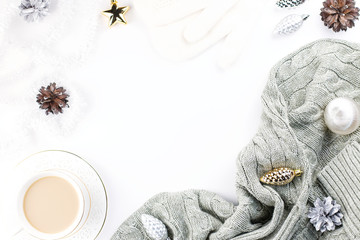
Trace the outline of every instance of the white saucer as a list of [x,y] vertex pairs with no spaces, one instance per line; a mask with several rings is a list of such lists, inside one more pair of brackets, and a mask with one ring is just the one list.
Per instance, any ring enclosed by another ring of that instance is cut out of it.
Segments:
[[[61,239],[64,240],[93,240],[97,238],[104,226],[107,214],[108,204],[106,190],[104,185],[99,175],[91,165],[83,159],[72,153],[64,151],[50,150],[37,153],[30,156],[17,165],[14,176],[17,180],[17,188],[21,187],[27,179],[41,171],[52,170],[60,170],[67,171],[76,176],[84,183],[89,193],[91,202],[91,207],[86,221],[81,229],[69,236]],[[39,239],[22,230],[13,237],[14,240],[37,240]]]

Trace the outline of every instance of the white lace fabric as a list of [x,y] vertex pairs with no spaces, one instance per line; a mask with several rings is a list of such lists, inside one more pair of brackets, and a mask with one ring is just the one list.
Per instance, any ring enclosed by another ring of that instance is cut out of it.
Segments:
[[[76,86],[76,79],[69,79],[68,75],[71,71],[79,68],[88,57],[94,47],[94,40],[102,8],[107,4],[100,0],[93,0],[85,3],[80,1],[51,1],[49,11],[49,15],[38,22],[28,23],[19,15],[19,9],[20,1],[13,1],[1,0],[0,18],[0,111],[4,113],[0,120],[0,135],[4,137],[0,138],[0,150],[15,150],[28,142],[37,131],[49,131],[63,135],[69,133],[81,118],[86,100]],[[36,102],[37,91],[41,86],[45,86],[52,82],[56,82],[66,88],[70,95],[70,108],[64,110],[64,114],[53,116],[46,116],[45,112],[41,110]]]

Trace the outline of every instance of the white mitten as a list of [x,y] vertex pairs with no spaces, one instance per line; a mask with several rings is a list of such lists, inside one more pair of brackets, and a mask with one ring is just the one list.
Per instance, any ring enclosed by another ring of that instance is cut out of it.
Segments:
[[[218,63],[223,69],[235,62],[241,51],[251,35],[252,29],[256,28],[256,22],[260,19],[261,9],[266,9],[263,1],[229,0],[220,1],[212,0],[144,0],[135,0],[136,9],[144,19],[148,25],[153,44],[160,54],[172,60],[185,60],[196,56],[220,40],[226,38],[222,50],[218,59]],[[256,16],[254,16],[254,9],[256,9]]]
[[[237,59],[243,49],[248,43],[256,26],[261,18],[262,11],[266,9],[262,1],[234,0],[228,0],[227,6],[223,6],[221,12],[225,12],[222,18],[215,21],[214,15],[218,14],[217,4],[215,2],[201,13],[194,21],[185,28],[184,32],[184,36],[187,42],[191,44],[202,41],[202,39],[211,38],[214,33],[225,38],[224,43],[222,46],[220,53],[217,59],[218,64],[221,68],[225,69],[232,65]],[[256,17],[254,15],[256,11]]]
[[136,10],[141,16],[144,20],[147,25],[156,27],[166,25],[182,19],[192,14],[200,11],[207,7],[212,0],[135,0],[134,2]]

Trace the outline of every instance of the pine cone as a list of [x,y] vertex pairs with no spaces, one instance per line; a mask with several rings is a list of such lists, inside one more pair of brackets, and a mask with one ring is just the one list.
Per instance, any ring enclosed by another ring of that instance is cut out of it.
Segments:
[[280,21],[276,27],[274,31],[274,33],[276,33],[280,35],[285,35],[293,33],[300,29],[300,28],[305,20],[309,17],[309,15],[305,15],[291,14]]
[[37,101],[40,105],[41,110],[45,108],[47,116],[49,113],[56,114],[61,113],[63,112],[62,108],[69,107],[68,103],[68,99],[69,95],[65,93],[66,91],[63,87],[59,87],[59,88],[56,87],[56,83],[52,83],[45,88],[44,86],[40,88],[39,92],[40,92],[37,96]]
[[50,0],[22,0],[21,4],[19,7],[21,11],[20,12],[20,16],[24,16],[24,19],[29,22],[33,22],[38,20],[48,15],[48,11],[50,2]]
[[358,19],[359,13],[359,8],[355,7],[355,0],[326,0],[323,4],[324,7],[322,8],[320,13],[322,21],[324,21],[324,25],[336,32],[339,32],[340,30],[345,31],[349,28],[351,28],[355,25],[354,21]]
[[149,237],[153,240],[170,240],[169,236],[168,238],[168,233],[166,227],[163,222],[156,218],[150,215],[144,214],[141,216],[141,220],[144,228]]
[[314,207],[310,207],[308,214],[308,218],[310,218],[310,223],[312,223],[316,230],[317,231],[321,231],[322,233],[326,231],[331,231],[335,230],[335,227],[338,226],[342,225],[341,219],[343,218],[343,214],[340,212],[341,206],[334,200],[330,197],[326,197],[322,202],[318,197],[314,203]]
[[304,0],[278,0],[276,4],[277,5],[282,8],[290,8],[298,6],[304,2]]

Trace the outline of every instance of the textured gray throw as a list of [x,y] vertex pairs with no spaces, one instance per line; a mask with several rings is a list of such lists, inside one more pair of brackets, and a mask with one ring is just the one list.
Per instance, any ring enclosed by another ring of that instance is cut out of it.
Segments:
[[[304,47],[282,60],[272,69],[268,83],[263,93],[262,98],[264,108],[261,125],[258,132],[252,140],[240,153],[237,160],[237,172],[236,191],[239,204],[236,206],[224,200],[216,194],[200,190],[193,190],[177,193],[163,193],[155,196],[121,225],[111,240],[150,240],[141,222],[141,214],[146,213],[159,219],[166,225],[170,239],[176,240],[200,240],[231,239],[235,240],[252,239],[307,239],[332,239],[337,240],[360,239],[360,151],[359,130],[350,135],[344,136],[337,135],[328,130],[323,119],[323,113],[327,104],[336,97],[347,96],[360,103],[360,45],[338,40],[320,40]],[[317,198],[323,199],[329,195],[340,205],[343,215],[342,224],[333,231],[317,232],[307,217],[309,209]],[[271,186],[260,183],[259,176],[276,167],[285,167],[304,170],[302,177],[297,177],[290,184],[283,186]]]

